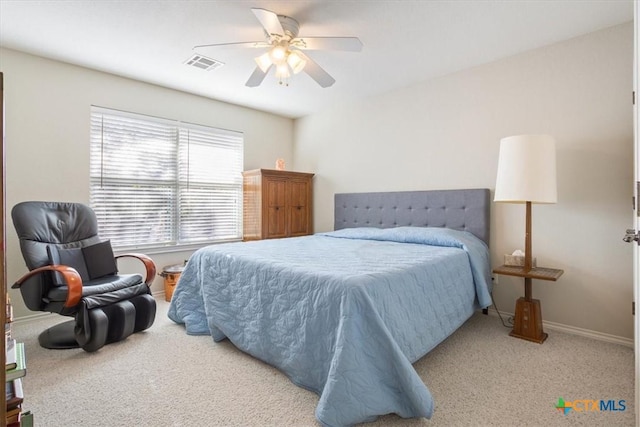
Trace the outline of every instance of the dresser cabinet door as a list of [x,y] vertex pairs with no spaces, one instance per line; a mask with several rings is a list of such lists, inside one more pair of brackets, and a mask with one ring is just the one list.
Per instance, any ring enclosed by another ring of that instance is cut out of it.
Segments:
[[264,215],[265,223],[264,238],[276,238],[287,237],[287,212],[288,186],[287,180],[268,178],[263,183],[266,199],[263,204],[265,210]]
[[289,222],[289,236],[300,236],[310,234],[310,223],[309,219],[310,213],[310,202],[309,198],[310,192],[310,184],[309,180],[291,180],[289,183],[289,211],[290,215]]

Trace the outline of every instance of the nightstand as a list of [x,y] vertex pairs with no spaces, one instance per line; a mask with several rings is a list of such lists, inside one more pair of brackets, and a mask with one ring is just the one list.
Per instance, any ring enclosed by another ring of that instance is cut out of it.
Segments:
[[510,335],[511,336],[542,344],[545,341],[548,335],[543,332],[540,301],[536,299],[532,299],[532,279],[555,281],[563,274],[563,270],[541,267],[532,268],[527,272],[523,266],[511,266],[503,265],[494,269],[492,273],[496,274],[520,277],[524,278],[525,284],[525,296],[521,297],[517,300],[514,318],[514,325]]

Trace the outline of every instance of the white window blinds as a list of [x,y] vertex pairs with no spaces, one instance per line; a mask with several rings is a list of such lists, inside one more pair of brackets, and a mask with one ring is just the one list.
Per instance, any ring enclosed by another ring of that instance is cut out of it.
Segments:
[[243,137],[241,133],[100,108],[91,107],[91,144],[90,153],[91,205],[97,214],[100,236],[111,241],[113,246],[119,248],[146,247],[160,247],[207,243],[241,238]]

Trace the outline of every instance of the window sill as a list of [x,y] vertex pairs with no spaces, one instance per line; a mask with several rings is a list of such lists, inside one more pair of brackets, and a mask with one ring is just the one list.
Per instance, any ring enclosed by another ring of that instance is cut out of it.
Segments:
[[193,252],[204,247],[219,244],[235,242],[241,242],[243,239],[231,239],[228,240],[208,242],[204,242],[196,244],[177,245],[169,246],[150,246],[134,247],[114,248],[115,255],[134,252],[140,252],[149,255],[170,253],[189,252]]

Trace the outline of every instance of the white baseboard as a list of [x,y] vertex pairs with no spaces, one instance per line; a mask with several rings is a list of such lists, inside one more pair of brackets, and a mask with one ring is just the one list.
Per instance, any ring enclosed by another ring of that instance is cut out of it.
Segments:
[[[585,337],[605,342],[622,345],[627,347],[634,348],[634,340],[631,338],[627,338],[613,335],[590,330],[543,320],[543,329],[552,330]],[[488,313],[493,316],[498,317],[498,313],[493,306],[488,309]],[[500,312],[504,320],[505,318],[513,317],[514,313]]]
[[12,323],[24,323],[34,321],[48,317],[55,318],[63,320],[63,319],[72,320],[72,317],[63,317],[58,314],[54,313],[44,312],[36,312],[36,314],[32,314],[18,317],[14,317]]

